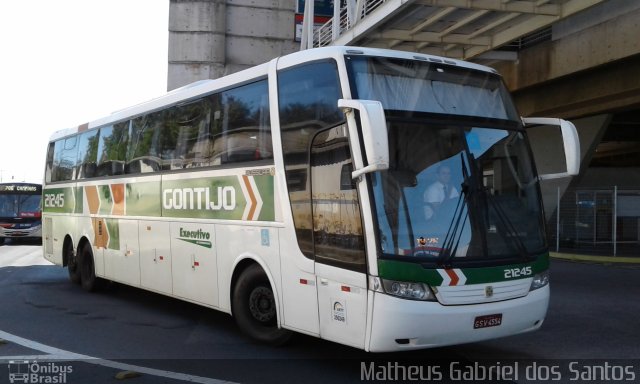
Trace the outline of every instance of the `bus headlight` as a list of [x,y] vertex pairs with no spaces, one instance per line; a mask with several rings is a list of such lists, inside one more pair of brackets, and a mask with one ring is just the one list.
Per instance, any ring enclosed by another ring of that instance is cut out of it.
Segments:
[[532,282],[530,287],[530,291],[532,291],[543,287],[549,284],[549,272],[548,270],[541,273],[535,275]]
[[430,288],[425,283],[407,282],[381,279],[377,277],[372,277],[370,286],[377,292],[381,292],[398,297],[411,300],[432,301],[436,301],[435,296]]

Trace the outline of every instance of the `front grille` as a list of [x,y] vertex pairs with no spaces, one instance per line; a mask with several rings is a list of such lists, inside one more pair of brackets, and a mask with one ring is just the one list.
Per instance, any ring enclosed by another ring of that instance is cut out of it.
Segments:
[[436,287],[437,291],[436,296],[439,302],[444,305],[458,305],[483,303],[506,300],[526,296],[529,291],[532,280],[531,278],[522,279],[500,282],[468,285],[446,286],[442,286]]

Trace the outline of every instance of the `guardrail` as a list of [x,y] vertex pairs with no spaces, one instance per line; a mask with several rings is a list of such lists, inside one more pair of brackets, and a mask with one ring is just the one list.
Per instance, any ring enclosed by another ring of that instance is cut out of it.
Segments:
[[348,0],[342,4],[338,13],[338,18],[334,17],[318,28],[314,31],[312,41],[312,47],[321,47],[331,45],[331,43],[350,29],[360,20],[373,11],[388,0],[364,0],[359,4],[354,0]]
[[550,248],[558,252],[565,252],[581,254],[593,254],[615,256],[639,256],[638,249],[640,242],[640,190],[622,188],[612,186],[595,189],[571,188],[561,193],[558,188],[557,195],[556,208],[548,220],[547,231]]

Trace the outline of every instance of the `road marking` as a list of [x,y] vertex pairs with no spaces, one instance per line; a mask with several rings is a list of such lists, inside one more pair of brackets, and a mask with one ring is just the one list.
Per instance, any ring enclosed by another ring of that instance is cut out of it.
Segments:
[[153,376],[162,377],[182,381],[205,384],[236,384],[232,382],[187,374],[138,366],[123,363],[75,353],[53,347],[31,340],[20,337],[0,330],[0,338],[31,349],[46,353],[46,355],[4,356],[0,356],[0,360],[46,360],[69,361],[78,361],[86,363],[98,365],[123,371],[132,371]]

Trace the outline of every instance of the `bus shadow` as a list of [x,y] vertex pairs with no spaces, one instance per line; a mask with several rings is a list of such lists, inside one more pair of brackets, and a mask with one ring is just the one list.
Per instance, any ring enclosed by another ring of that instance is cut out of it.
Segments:
[[4,242],[0,242],[0,246],[9,246],[30,245],[36,245],[41,246],[42,244],[42,239],[40,238],[4,238]]

